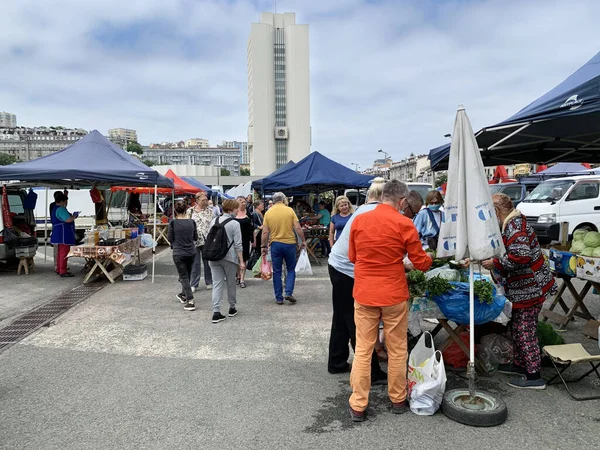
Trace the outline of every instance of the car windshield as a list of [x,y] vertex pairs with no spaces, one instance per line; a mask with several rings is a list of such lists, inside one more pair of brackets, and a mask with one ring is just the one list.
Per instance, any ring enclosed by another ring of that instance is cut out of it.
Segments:
[[430,185],[408,185],[409,190],[418,192],[421,196],[423,200],[424,201],[428,193],[432,190],[432,186]]
[[500,192],[504,186],[503,185],[499,185],[495,184],[497,185],[491,185],[489,186],[491,194],[494,194]]
[[524,202],[533,203],[553,202],[562,198],[566,193],[570,187],[574,184],[574,180],[560,181],[547,181],[539,185],[525,198]]

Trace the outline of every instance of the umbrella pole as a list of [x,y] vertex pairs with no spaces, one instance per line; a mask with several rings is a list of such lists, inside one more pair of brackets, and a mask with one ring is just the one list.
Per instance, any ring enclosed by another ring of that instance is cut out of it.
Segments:
[[157,210],[157,185],[155,185],[154,196],[154,217],[153,238],[154,244],[152,248],[152,283],[154,283],[155,273],[155,264],[156,244],[156,240]]
[[474,292],[474,261],[471,260],[469,264],[469,308],[470,322],[469,326],[470,352],[469,362],[467,370],[467,374],[469,389],[469,394],[472,401],[475,397],[475,354],[474,331],[474,303],[475,299]]
[[172,217],[170,218],[174,219],[175,217],[174,218],[175,195],[175,189],[173,189],[172,192],[172,203],[171,207],[172,211]]
[[46,186],[45,191],[45,211],[44,232],[44,262],[48,261],[47,260],[47,242],[48,238],[47,234],[48,230],[47,231],[48,219],[48,189]]

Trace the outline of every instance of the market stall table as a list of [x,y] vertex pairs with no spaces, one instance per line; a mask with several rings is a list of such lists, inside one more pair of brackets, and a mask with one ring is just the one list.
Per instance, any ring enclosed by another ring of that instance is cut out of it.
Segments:
[[[560,329],[565,329],[568,323],[572,320],[574,316],[580,317],[591,321],[593,317],[589,311],[584,302],[587,295],[592,287],[600,292],[600,283],[589,280],[583,280],[585,284],[582,289],[578,292],[572,282],[573,277],[565,274],[553,272],[554,277],[561,280],[558,292],[555,296],[553,301],[548,309],[543,309],[540,313],[544,321],[550,320],[558,324]],[[574,302],[570,308],[565,301],[563,295],[567,289],[573,297]],[[555,310],[558,305],[563,311],[563,315]]]
[[154,234],[154,226],[156,229],[156,245],[163,243],[167,245],[171,245],[167,237],[168,227],[168,223],[158,223],[154,224],[148,223],[146,226],[147,230],[150,234]]
[[118,266],[122,269],[128,259],[128,255],[134,255],[138,262],[140,261],[139,251],[140,249],[141,239],[139,236],[133,239],[129,239],[119,245],[109,246],[96,245],[92,246],[81,245],[72,247],[67,257],[79,257],[84,258],[93,265],[82,282],[85,283],[95,274],[103,273],[112,284],[116,276],[108,271],[107,267],[112,263]]
[[322,264],[315,254],[316,247],[321,241],[329,238],[329,231],[327,227],[313,227],[311,228],[305,228],[303,229],[307,244],[307,250],[309,257],[311,257],[320,265]]

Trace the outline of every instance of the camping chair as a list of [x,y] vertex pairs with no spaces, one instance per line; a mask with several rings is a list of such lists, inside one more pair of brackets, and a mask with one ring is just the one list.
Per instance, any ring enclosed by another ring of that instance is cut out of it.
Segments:
[[[600,366],[600,355],[590,355],[579,342],[576,344],[552,345],[543,347],[543,351],[550,359],[557,372],[555,376],[547,382],[548,385],[558,378],[562,381],[569,395],[575,400],[580,401],[600,399],[600,395],[586,397],[582,397],[574,395],[569,388],[567,383],[578,382],[594,371],[600,380],[600,373],[598,369]],[[587,372],[578,378],[566,381],[562,374],[573,364],[584,363],[588,361],[592,368]],[[557,364],[564,365],[562,369],[557,368]]]

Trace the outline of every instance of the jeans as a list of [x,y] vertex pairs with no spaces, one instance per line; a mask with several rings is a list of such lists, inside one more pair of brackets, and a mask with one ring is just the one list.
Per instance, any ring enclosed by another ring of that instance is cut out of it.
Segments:
[[209,262],[214,278],[214,283],[212,293],[212,304],[214,313],[220,312],[221,301],[226,283],[228,301],[230,308],[235,308],[236,304],[236,276],[239,269],[239,265],[223,259],[223,260]]
[[202,258],[202,254],[203,246],[198,246],[200,247],[196,247],[196,254],[194,263],[191,274],[191,286],[197,288],[200,283],[202,267],[202,262],[204,267],[204,276],[205,284],[208,286],[213,284],[212,277],[212,273],[208,261]]
[[182,287],[182,293],[188,301],[192,300],[194,297],[191,288],[190,279],[193,263],[194,265],[195,255],[187,256],[189,255],[173,255],[173,260],[178,272],[179,277],[179,281]]
[[271,245],[271,255],[273,271],[273,282],[276,301],[283,301],[282,270],[283,261],[285,260],[287,272],[285,291],[285,295],[289,296],[293,295],[295,280],[296,254],[296,244],[288,244],[277,242],[273,242]]

